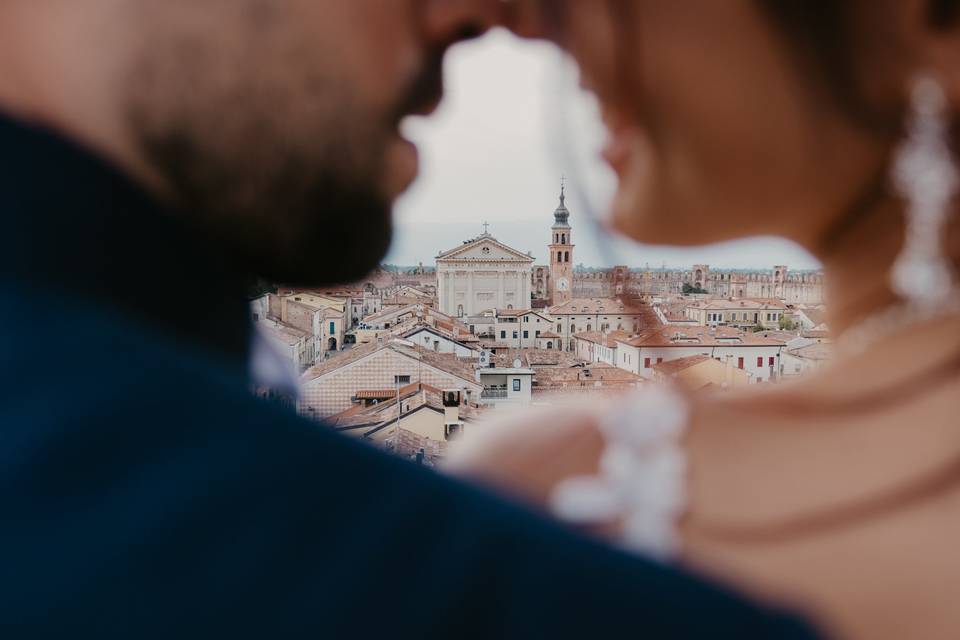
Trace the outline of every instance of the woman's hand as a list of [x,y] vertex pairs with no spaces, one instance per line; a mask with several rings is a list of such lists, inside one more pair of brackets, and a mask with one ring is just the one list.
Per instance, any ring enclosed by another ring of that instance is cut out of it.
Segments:
[[445,471],[479,482],[539,507],[546,508],[553,488],[562,480],[571,476],[596,474],[604,442],[597,423],[602,406],[599,401],[590,404],[511,412],[490,420],[467,426],[460,440],[453,444],[443,465]]

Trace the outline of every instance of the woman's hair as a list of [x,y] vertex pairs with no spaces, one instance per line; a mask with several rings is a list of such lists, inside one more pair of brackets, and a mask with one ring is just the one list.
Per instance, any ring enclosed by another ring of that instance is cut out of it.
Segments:
[[[822,82],[827,91],[855,122],[867,126],[890,126],[866,105],[857,92],[857,63],[852,42],[852,24],[857,12],[876,10],[867,3],[855,3],[839,0],[756,0],[757,5],[787,40],[789,46],[813,75]],[[954,25],[960,15],[960,0],[927,0],[926,14],[929,25],[935,29],[945,29]]]

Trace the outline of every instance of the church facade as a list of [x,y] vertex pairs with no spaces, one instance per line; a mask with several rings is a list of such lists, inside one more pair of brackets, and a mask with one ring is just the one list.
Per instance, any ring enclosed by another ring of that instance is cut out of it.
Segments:
[[456,317],[475,316],[492,309],[527,309],[531,308],[533,258],[498,241],[486,231],[482,235],[442,253],[436,257],[436,266],[438,307],[441,312]]

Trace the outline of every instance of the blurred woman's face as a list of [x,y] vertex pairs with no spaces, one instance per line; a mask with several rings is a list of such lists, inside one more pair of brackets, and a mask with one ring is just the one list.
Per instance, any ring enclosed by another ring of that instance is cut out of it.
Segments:
[[[562,30],[552,36],[578,60],[585,85],[599,96],[610,137],[604,156],[620,178],[613,214],[615,228],[642,242],[670,244],[701,244],[751,235],[769,234],[789,237],[812,248],[879,168],[884,150],[836,106],[828,91],[813,79],[787,41],[762,12],[756,0],[573,0],[555,5]],[[543,5],[543,15],[550,14],[549,2]]]

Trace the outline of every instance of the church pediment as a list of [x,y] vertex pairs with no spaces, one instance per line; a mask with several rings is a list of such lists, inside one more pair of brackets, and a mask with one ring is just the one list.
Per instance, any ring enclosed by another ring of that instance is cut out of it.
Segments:
[[531,256],[516,250],[504,244],[489,236],[481,236],[460,246],[442,253],[437,257],[437,261],[485,261],[510,262],[532,264],[534,260]]

